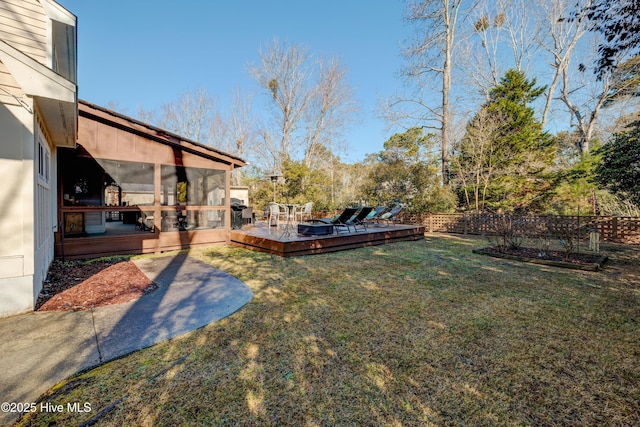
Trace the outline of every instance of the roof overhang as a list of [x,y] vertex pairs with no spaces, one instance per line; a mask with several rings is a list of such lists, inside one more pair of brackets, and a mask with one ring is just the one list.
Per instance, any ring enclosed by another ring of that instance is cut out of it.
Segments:
[[81,99],[78,104],[79,115],[108,125],[143,137],[193,154],[208,159],[230,165],[233,169],[245,166],[246,162],[242,159],[236,156],[202,144],[189,140],[178,135],[113,111],[88,102]]
[[41,0],[41,4],[45,10],[45,13],[53,20],[55,20],[65,24],[70,25],[75,27],[77,19],[74,15],[54,0]]
[[40,63],[0,40],[0,61],[5,65],[24,93],[34,99],[45,125],[53,140],[54,145],[62,147],[75,147],[77,130],[77,86],[71,82]]

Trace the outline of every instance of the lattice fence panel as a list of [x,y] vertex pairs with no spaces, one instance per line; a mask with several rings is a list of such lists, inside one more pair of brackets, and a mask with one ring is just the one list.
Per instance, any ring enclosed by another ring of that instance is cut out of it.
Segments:
[[[557,234],[570,229],[580,233],[580,238],[588,238],[589,232],[597,230],[600,234],[600,240],[636,244],[640,244],[640,218],[636,217],[559,216],[547,215],[524,215],[512,217],[514,228],[530,237],[536,237],[536,233],[553,233],[553,227],[558,228]],[[447,214],[401,212],[399,216],[400,222],[406,224],[423,225],[426,232],[434,232],[481,235],[492,235],[497,233],[503,225],[504,216],[495,214],[475,214],[471,213]],[[340,212],[314,212],[314,217],[330,217]]]
[[[515,216],[511,218],[514,229],[531,237],[544,233],[561,234],[570,230],[580,234],[580,238],[588,238],[589,232],[598,230],[601,240],[636,244],[640,244],[640,217],[612,217],[578,216],[528,215],[525,216]],[[401,218],[402,223],[424,225],[427,232],[438,232],[464,234],[485,235],[496,234],[503,225],[504,217],[500,215],[484,214],[426,214],[404,213]]]

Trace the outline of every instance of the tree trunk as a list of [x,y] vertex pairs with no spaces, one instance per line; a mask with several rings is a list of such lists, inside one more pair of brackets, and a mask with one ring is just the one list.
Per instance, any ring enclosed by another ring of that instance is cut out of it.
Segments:
[[449,185],[449,124],[450,119],[449,106],[449,95],[451,84],[451,53],[450,49],[446,49],[443,77],[442,104],[442,116],[441,149],[442,171],[442,179],[443,185]]

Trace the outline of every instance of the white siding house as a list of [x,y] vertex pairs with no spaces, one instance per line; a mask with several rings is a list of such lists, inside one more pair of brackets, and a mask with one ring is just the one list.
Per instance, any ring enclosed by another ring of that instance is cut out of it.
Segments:
[[77,100],[76,17],[52,0],[0,0],[0,317],[33,310],[35,302],[54,254],[54,233],[57,229],[57,188],[56,153],[58,147],[75,147],[77,128]]

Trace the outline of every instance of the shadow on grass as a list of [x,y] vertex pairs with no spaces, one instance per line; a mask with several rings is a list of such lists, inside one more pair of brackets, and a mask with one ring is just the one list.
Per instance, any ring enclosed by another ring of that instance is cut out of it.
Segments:
[[250,285],[255,300],[231,316],[182,338],[137,353],[80,377],[90,382],[80,386],[84,393],[91,393],[91,387],[103,387],[118,396],[129,395],[103,421],[115,425],[149,423],[159,425],[201,424],[212,425],[294,425],[317,424],[392,425],[633,424],[638,421],[638,358],[633,357],[640,345],[639,303],[632,290],[614,292],[608,288],[617,281],[606,275],[515,265],[471,254],[467,242],[459,244],[458,240],[432,238],[428,241],[410,242],[323,255],[285,259],[234,248],[217,247],[200,253],[199,257]]

